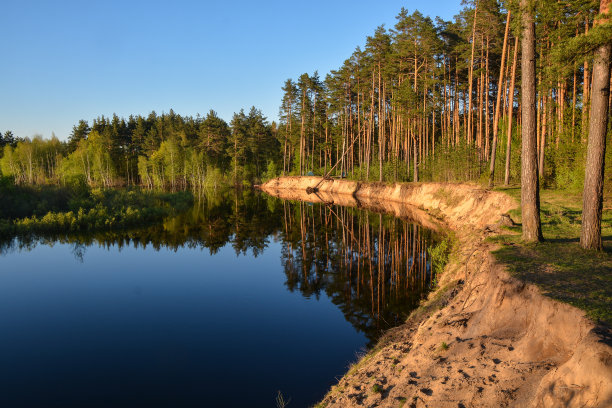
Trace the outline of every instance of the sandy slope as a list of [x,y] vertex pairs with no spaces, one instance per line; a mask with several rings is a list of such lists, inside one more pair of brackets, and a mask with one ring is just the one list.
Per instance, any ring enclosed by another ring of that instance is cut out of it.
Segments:
[[484,239],[497,232],[503,215],[517,204],[509,197],[499,192],[485,191],[473,185],[431,183],[390,185],[339,180],[324,181],[316,194],[307,194],[305,190],[321,181],[319,177],[285,177],[269,181],[261,187],[267,193],[285,198],[336,203],[341,205],[364,206],[411,218],[431,228],[438,228],[437,218],[453,230],[460,244],[459,252],[453,256],[440,280],[440,289],[430,295],[428,302],[403,325],[388,332],[374,349],[354,365],[324,399],[321,406],[336,407],[359,406],[470,407],[527,406],[612,407],[612,349],[602,333],[596,334],[594,326],[580,310],[542,296],[537,288],[510,277],[489,252],[495,247]]

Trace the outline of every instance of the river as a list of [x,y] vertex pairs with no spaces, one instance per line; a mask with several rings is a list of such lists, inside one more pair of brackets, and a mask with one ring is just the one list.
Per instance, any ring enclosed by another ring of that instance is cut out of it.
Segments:
[[374,344],[384,330],[402,323],[432,286],[430,251],[442,238],[436,233],[404,220],[362,209],[285,201],[250,190],[203,197],[188,212],[147,228],[102,233],[3,239],[0,251],[0,406],[90,407],[177,406],[191,407],[274,406],[279,390],[290,407],[309,406],[318,401],[357,358]]

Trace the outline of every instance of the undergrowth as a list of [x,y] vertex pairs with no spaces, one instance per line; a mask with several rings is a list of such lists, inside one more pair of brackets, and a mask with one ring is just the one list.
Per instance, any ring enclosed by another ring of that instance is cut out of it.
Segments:
[[63,187],[53,186],[25,187],[3,184],[0,188],[0,195],[3,205],[0,214],[0,236],[5,239],[18,235],[108,230],[120,228],[132,227],[158,221],[167,216],[187,210],[193,202],[193,195],[189,192],[168,193],[164,192],[155,192],[137,189],[122,189],[91,190],[86,187]]

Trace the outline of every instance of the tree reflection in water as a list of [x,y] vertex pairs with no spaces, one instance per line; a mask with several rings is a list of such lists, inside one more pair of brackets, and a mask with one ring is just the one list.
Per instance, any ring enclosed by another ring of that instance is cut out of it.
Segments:
[[430,288],[433,276],[428,249],[440,242],[438,234],[413,223],[388,215],[355,208],[287,201],[249,190],[227,192],[203,197],[187,212],[156,225],[141,229],[82,234],[10,237],[4,237],[0,242],[0,255],[17,250],[28,251],[40,244],[52,246],[55,242],[74,244],[74,256],[82,262],[88,246],[152,248],[156,251],[166,247],[177,251],[182,247],[207,249],[213,255],[229,243],[237,255],[257,256],[265,250],[271,239],[281,242],[281,260],[288,290],[301,293],[305,297],[319,297],[323,292],[336,304],[350,323],[367,336],[371,344],[384,330],[402,323]]
[[282,255],[288,288],[292,291],[298,290],[305,296],[319,296],[323,290],[340,309],[351,324],[366,335],[372,343],[383,330],[402,323],[428,290],[432,281],[431,263],[427,251],[428,247],[437,241],[434,233],[418,225],[390,216],[354,208],[283,202],[283,248]]

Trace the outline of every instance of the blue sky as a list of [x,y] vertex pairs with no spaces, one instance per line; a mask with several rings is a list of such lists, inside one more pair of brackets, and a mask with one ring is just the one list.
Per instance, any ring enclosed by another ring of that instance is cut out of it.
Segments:
[[276,1],[179,1],[169,2],[147,1],[52,1],[3,0],[0,5],[0,133],[11,129],[15,135],[23,137],[39,134],[49,138],[53,132],[61,139],[66,139],[77,121],[115,113],[121,116],[173,110],[182,115],[204,114],[213,108],[223,118],[229,121],[233,112],[255,105],[271,120],[277,120],[283,82],[288,78],[297,78],[301,73],[319,71],[321,76],[340,65],[381,24],[391,28],[402,6],[411,12],[417,9],[426,15],[450,19],[460,10],[460,0],[412,1],[313,0],[306,2]]

